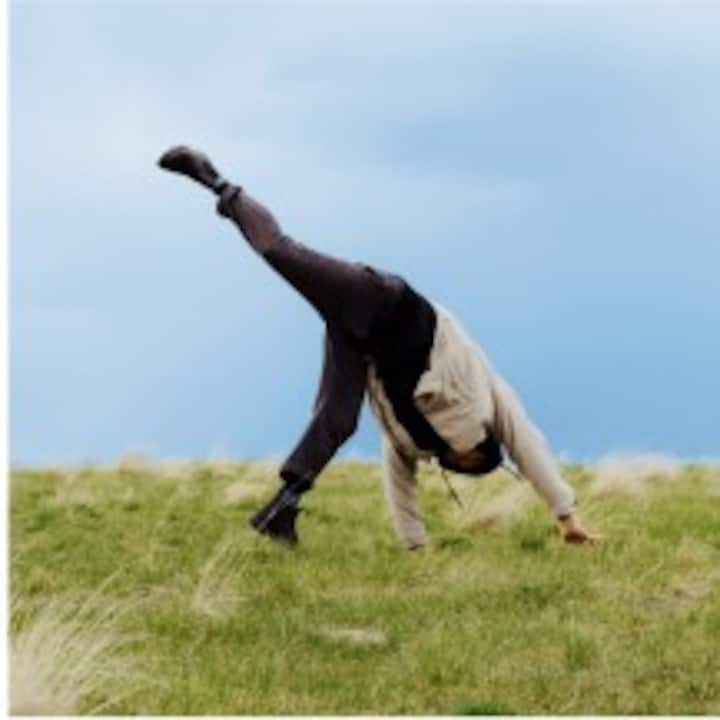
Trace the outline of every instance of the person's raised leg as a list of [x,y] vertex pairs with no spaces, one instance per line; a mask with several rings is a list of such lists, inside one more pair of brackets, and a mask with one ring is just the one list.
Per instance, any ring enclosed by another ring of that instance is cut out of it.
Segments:
[[255,251],[259,254],[315,308],[328,325],[339,327],[361,342],[368,339],[391,310],[402,292],[403,282],[399,277],[375,270],[366,265],[344,261],[313,250],[285,235],[271,212],[241,188],[224,179],[205,155],[184,146],[178,146],[166,152],[158,162],[162,168],[188,176],[206,187],[219,196],[217,212],[233,221]]

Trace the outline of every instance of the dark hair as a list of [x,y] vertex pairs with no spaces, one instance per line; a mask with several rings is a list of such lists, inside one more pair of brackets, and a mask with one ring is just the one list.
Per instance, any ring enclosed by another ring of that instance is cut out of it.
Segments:
[[493,471],[502,463],[503,459],[501,445],[490,434],[486,439],[476,445],[473,449],[481,454],[481,457],[475,465],[471,467],[460,467],[451,461],[447,452],[443,452],[438,458],[442,467],[457,473],[473,475],[484,475]]

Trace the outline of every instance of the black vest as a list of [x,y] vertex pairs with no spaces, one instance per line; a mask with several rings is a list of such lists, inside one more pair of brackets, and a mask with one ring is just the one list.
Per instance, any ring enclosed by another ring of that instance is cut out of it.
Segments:
[[403,291],[377,337],[379,341],[374,353],[379,378],[397,419],[408,433],[418,448],[435,453],[442,466],[456,472],[474,475],[485,474],[495,469],[503,460],[499,444],[489,435],[480,445],[483,451],[484,459],[480,465],[470,469],[457,467],[446,457],[449,447],[415,406],[414,392],[421,376],[429,367],[429,361],[437,324],[437,315],[432,305],[408,284],[404,283]]
[[403,290],[383,328],[374,354],[379,378],[397,419],[407,431],[418,448],[444,455],[448,445],[436,432],[415,406],[413,395],[420,377],[429,367],[429,359],[434,338],[437,321],[436,313],[432,305],[405,282]]

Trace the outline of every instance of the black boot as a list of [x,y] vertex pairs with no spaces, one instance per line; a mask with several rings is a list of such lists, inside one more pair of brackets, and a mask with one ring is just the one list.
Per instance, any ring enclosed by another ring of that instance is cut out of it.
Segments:
[[266,534],[275,540],[280,540],[294,545],[299,541],[295,526],[296,517],[302,510],[298,505],[302,491],[298,487],[298,483],[291,483],[283,486],[270,501],[251,518],[250,523],[259,533]]
[[176,146],[171,148],[162,155],[158,161],[158,165],[163,169],[185,175],[205,186],[218,195],[228,184],[219,174],[208,157],[202,153],[185,146]]

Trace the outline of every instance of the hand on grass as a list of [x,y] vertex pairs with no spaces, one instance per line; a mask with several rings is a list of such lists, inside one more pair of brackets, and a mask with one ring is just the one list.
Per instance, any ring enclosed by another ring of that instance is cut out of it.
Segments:
[[575,515],[572,515],[559,521],[562,534],[565,542],[573,544],[595,543],[604,540],[603,536],[599,534],[587,531],[582,525]]

